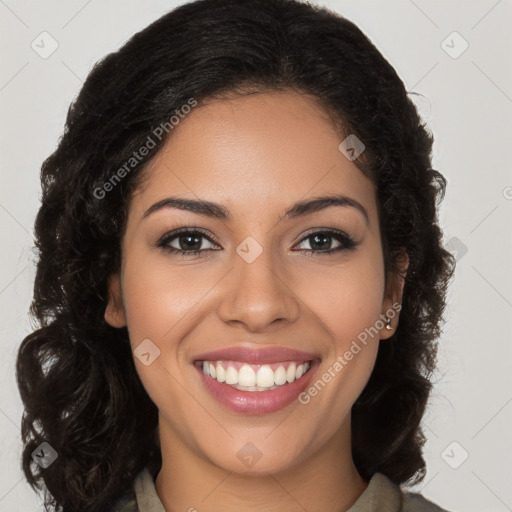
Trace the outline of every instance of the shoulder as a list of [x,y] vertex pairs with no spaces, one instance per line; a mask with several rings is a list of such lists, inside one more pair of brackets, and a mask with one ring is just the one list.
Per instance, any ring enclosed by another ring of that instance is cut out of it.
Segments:
[[448,512],[447,510],[440,507],[434,503],[430,501],[425,498],[420,494],[415,493],[403,492],[403,499],[402,512]]
[[156,475],[153,469],[148,466],[138,473],[134,481],[132,489],[120,498],[116,503],[112,512],[166,512],[157,494],[154,482]]
[[367,488],[348,512],[449,512],[434,503],[426,499],[420,494],[408,492],[402,489],[384,474],[380,473],[375,473],[370,480]]
[[138,493],[141,485],[147,485],[147,481],[151,476],[147,468],[145,468],[137,474],[131,488],[124,493],[114,504],[110,512],[140,512],[140,508],[138,502]]
[[115,503],[112,509],[112,512],[139,512],[139,510],[134,492],[131,490],[119,498]]

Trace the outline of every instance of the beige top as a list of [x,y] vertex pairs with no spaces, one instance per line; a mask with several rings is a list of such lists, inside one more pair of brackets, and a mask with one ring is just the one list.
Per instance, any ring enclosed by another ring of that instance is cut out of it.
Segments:
[[[375,473],[371,479],[368,486],[355,503],[347,512],[448,512],[418,494],[403,491],[387,477],[380,473]],[[138,474],[134,482],[134,496],[125,498],[117,504],[116,512],[166,512],[157,494],[152,476],[149,470],[146,468]]]

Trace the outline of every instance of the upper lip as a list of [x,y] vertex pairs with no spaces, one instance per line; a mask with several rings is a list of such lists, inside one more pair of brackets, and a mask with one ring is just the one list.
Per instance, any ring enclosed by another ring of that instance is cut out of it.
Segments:
[[256,348],[245,346],[234,346],[201,354],[195,357],[195,361],[210,361],[229,360],[233,361],[246,362],[250,364],[268,364],[289,361],[310,361],[319,357],[314,354],[279,346],[265,347],[260,347]]

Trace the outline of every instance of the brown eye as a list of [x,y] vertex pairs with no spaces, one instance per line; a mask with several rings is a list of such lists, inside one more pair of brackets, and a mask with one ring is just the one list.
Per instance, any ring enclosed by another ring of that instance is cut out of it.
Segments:
[[177,253],[181,255],[196,255],[211,250],[218,250],[212,248],[217,245],[211,240],[212,237],[197,229],[190,229],[186,228],[179,231],[174,231],[163,236],[157,244],[158,246],[167,251],[173,253]]
[[[320,254],[330,254],[355,248],[358,244],[347,234],[341,231],[325,230],[319,230],[309,234],[302,239],[299,245],[302,245],[307,242],[308,247],[304,247],[301,249],[322,255]],[[332,247],[333,243],[336,244],[334,248]]]

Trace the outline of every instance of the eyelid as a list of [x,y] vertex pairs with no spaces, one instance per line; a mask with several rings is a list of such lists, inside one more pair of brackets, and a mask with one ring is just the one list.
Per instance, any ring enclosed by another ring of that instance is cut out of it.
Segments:
[[158,244],[165,242],[172,238],[184,233],[199,233],[211,242],[215,244],[220,246],[220,243],[216,236],[210,232],[202,228],[194,226],[184,226],[179,228],[173,229],[167,232],[159,238]]
[[301,237],[298,241],[302,240],[307,237],[319,232],[324,232],[335,233],[346,236],[351,238],[349,234],[345,231],[341,229],[337,228],[330,227],[324,226],[319,226],[321,227],[317,227],[311,228],[307,230],[300,235]]
[[297,243],[302,241],[306,238],[316,233],[322,232],[323,233],[328,233],[334,235],[338,235],[341,237],[352,240],[354,242],[358,242],[359,240],[344,229],[336,227],[323,226],[314,227],[309,229],[302,233],[298,239]]

